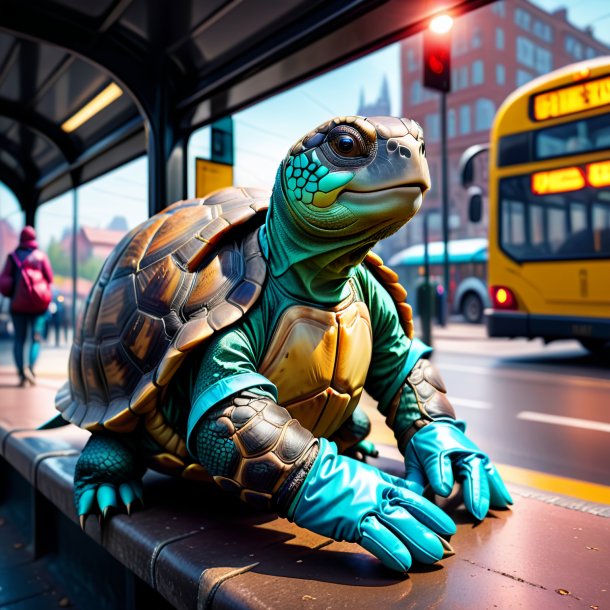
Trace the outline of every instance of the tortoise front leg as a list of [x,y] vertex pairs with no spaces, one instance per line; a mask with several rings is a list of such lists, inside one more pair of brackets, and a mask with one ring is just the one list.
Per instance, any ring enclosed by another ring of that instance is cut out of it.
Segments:
[[74,496],[76,509],[82,529],[89,514],[99,514],[105,518],[111,508],[117,510],[125,508],[128,514],[136,500],[142,502],[142,477],[145,469],[135,450],[127,440],[122,437],[105,433],[94,433],[87,443],[76,465],[74,481]]

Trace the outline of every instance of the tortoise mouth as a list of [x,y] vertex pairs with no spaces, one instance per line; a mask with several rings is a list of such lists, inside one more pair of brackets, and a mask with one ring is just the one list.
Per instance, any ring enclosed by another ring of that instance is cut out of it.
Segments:
[[428,185],[422,182],[413,185],[403,186],[371,191],[355,191],[345,190],[337,197],[337,201],[343,203],[352,203],[358,205],[364,204],[373,205],[382,205],[399,206],[402,204],[414,207],[416,212],[420,207],[424,192],[428,189]]

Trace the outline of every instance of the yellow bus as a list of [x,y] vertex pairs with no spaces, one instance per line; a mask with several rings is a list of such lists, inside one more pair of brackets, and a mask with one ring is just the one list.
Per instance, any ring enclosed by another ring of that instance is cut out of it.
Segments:
[[[489,245],[488,278],[492,307],[485,311],[488,333],[492,337],[540,337],[547,341],[570,338],[579,340],[586,348],[597,352],[610,344],[610,57],[602,57],[562,68],[530,82],[510,95],[497,112],[490,136],[489,155]],[[483,147],[472,147],[462,157],[462,183],[470,188],[470,216],[473,221],[480,220],[482,192],[473,182],[473,159]]]

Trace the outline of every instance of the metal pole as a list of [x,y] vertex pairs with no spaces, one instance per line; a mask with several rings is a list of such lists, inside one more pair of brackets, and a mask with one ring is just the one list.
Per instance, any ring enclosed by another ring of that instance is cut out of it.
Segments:
[[443,257],[443,287],[445,291],[445,297],[442,301],[444,305],[441,315],[441,322],[443,326],[446,324],[448,309],[449,291],[450,280],[448,244],[449,240],[449,207],[448,184],[448,165],[447,132],[446,93],[444,91],[440,93],[440,120],[441,154],[441,177],[442,229],[444,250]]
[[423,218],[424,263],[424,276],[423,297],[420,301],[419,305],[421,306],[420,317],[422,328],[422,341],[432,347],[432,340],[431,323],[432,315],[431,306],[432,300],[430,297],[430,276],[429,253],[428,246],[429,242],[428,231],[428,225],[429,213],[424,213]]
[[78,192],[77,187],[73,187],[73,207],[72,242],[71,247],[72,269],[72,319],[73,341],[76,336],[77,295],[77,280],[78,276],[77,251],[77,241],[76,243],[78,228]]

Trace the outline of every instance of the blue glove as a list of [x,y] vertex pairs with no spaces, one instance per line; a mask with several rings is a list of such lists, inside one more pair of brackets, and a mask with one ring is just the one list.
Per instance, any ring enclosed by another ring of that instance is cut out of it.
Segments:
[[410,488],[422,493],[426,479],[436,494],[445,497],[449,496],[454,486],[454,474],[462,482],[465,507],[480,521],[485,517],[490,507],[503,508],[514,503],[501,478],[486,454],[464,435],[465,422],[448,419],[439,419],[425,426],[415,433],[408,445],[405,456],[406,478],[410,484]]
[[382,472],[376,468],[344,456],[337,455],[336,444],[320,438],[319,453],[288,513],[288,518],[305,528],[338,541],[345,540],[358,543],[392,569],[403,572],[410,568],[413,559],[423,563],[434,563],[443,557],[444,548],[437,534],[450,535],[456,532],[455,524],[443,511],[419,495],[409,490],[407,482]]

